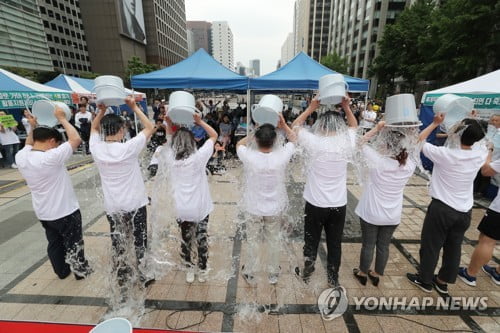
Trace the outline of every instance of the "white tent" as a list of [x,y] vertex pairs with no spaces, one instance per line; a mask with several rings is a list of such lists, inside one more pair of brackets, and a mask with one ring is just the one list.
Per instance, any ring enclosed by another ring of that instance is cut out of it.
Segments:
[[432,106],[437,98],[444,94],[449,93],[472,98],[474,101],[474,106],[479,112],[482,118],[486,118],[493,113],[500,113],[500,69],[476,78],[449,86],[431,91],[425,92],[422,98],[421,103],[425,106]]

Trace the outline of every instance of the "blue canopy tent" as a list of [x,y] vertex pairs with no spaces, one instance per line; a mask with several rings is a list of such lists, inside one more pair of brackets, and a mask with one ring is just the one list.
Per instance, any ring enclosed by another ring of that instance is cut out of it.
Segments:
[[[258,78],[252,78],[249,82],[249,90],[265,90],[269,91],[284,90],[318,90],[318,82],[321,77],[328,74],[333,74],[337,73],[322,65],[301,51],[289,62],[284,66],[273,72]],[[345,80],[349,86],[349,92],[368,92],[370,81],[368,80],[355,78],[350,76],[344,75]]]
[[[67,90],[77,94],[76,101],[73,97],[73,102],[77,105],[79,96],[85,96],[93,98],[94,94],[93,92],[94,86],[94,80],[75,77],[67,75],[61,74],[57,76],[57,77],[50,81],[45,83],[46,86],[52,87],[60,89]],[[141,98],[138,102],[146,113],[147,111],[147,104],[146,95],[140,92],[134,91],[134,96],[138,96]],[[133,111],[125,104],[119,106],[119,108],[113,107],[115,113],[121,110],[125,110],[130,113]],[[132,90],[126,88],[126,93],[132,94]]]
[[183,89],[204,90],[221,90],[237,92],[247,91],[248,87],[248,78],[244,76],[239,75],[223,66],[213,58],[203,49],[200,49],[189,57],[176,64],[150,73],[136,75],[131,78],[132,87],[137,88]]

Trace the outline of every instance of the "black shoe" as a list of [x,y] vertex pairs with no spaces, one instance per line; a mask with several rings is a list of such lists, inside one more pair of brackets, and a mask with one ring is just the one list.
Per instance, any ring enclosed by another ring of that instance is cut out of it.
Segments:
[[310,277],[315,270],[314,263],[313,261],[305,261],[304,269],[303,270],[301,275],[300,269],[299,267],[295,267],[295,272],[297,276],[301,277],[304,282],[305,283],[309,283]]
[[372,273],[371,269],[368,273],[368,276],[374,286],[378,286],[380,279],[378,276],[375,276],[370,273]]
[[426,283],[424,283],[421,279],[418,274],[415,274],[407,273],[407,279],[413,284],[417,286],[424,291],[429,293],[432,292],[432,284]]
[[94,271],[93,269],[88,266],[83,270],[79,271],[75,271],[74,274],[76,280],[81,280],[86,278],[91,275]]
[[448,294],[448,286],[445,282],[444,284],[438,282],[437,279],[437,275],[435,275],[432,281],[432,284],[437,291],[443,294]]
[[358,268],[354,268],[353,270],[353,274],[356,279],[364,286],[366,285],[367,281],[367,276],[365,276],[359,275],[360,271]]
[[328,283],[328,284],[330,288],[335,288],[339,286],[340,285],[338,279],[338,272],[332,271],[328,271],[327,275]]

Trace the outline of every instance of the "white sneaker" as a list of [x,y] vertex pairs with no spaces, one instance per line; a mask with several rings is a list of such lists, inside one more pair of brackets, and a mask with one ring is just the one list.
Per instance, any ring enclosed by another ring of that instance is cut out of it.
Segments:
[[199,270],[198,273],[198,282],[203,283],[205,283],[208,279],[208,270],[206,269],[204,270]]
[[16,169],[19,167],[15,164],[17,163],[13,163],[11,166],[11,168]]
[[193,283],[195,279],[195,275],[194,270],[193,268],[188,268],[186,272],[186,282],[189,283]]

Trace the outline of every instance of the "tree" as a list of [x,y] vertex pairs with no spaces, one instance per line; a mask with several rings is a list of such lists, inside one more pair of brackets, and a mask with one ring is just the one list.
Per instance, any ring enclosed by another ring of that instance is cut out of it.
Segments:
[[335,52],[325,56],[320,59],[320,63],[325,66],[339,73],[347,73],[348,67],[348,63],[346,58],[341,57]]
[[130,80],[131,76],[137,75],[139,74],[148,73],[156,70],[159,69],[159,66],[155,64],[144,64],[139,57],[135,56],[134,56],[128,60],[128,65],[125,70],[125,75],[124,80],[126,84],[130,83]]
[[91,72],[80,72],[79,75],[81,78],[88,79],[94,79],[100,75],[99,73]]

